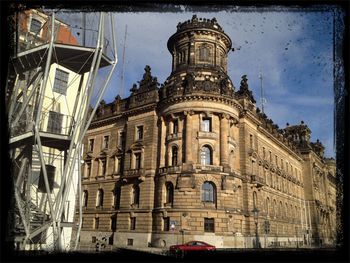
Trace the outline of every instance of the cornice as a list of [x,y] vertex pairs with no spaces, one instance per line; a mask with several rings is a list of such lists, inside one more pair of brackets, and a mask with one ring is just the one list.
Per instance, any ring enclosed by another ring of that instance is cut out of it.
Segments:
[[158,107],[159,111],[162,111],[167,107],[176,103],[187,101],[199,101],[203,100],[210,101],[216,101],[221,102],[227,105],[233,106],[234,107],[240,111],[244,108],[235,100],[231,98],[225,97],[221,95],[220,96],[212,95],[196,94],[192,94],[190,95],[180,96],[176,96],[168,98],[166,98],[159,102],[159,106]]

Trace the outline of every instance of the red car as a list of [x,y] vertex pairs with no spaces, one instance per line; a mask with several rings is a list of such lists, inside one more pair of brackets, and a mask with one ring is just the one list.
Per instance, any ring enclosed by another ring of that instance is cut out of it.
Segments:
[[174,245],[170,246],[170,253],[175,253],[191,251],[215,251],[216,249],[216,247],[202,241],[191,241],[184,244],[178,245]]

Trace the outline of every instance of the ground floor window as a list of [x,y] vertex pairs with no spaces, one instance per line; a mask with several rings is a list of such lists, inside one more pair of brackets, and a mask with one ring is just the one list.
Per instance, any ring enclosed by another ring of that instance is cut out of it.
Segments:
[[207,232],[214,232],[215,228],[214,230],[214,218],[204,218],[204,231]]
[[130,230],[135,230],[136,226],[136,217],[131,217],[130,220]]
[[164,219],[163,217],[163,231],[169,231],[170,227],[170,219],[169,217],[165,217]]

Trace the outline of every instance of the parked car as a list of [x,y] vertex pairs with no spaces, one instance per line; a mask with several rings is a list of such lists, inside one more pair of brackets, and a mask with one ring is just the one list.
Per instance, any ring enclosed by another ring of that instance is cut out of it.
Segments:
[[177,255],[181,253],[182,254],[186,253],[184,252],[195,251],[215,251],[216,249],[216,247],[202,241],[191,241],[184,244],[170,246],[169,250],[171,254],[173,254]]

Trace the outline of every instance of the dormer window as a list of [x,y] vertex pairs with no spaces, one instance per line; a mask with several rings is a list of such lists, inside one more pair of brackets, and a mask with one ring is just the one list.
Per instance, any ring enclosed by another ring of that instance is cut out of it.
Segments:
[[32,18],[31,21],[30,28],[30,32],[32,32],[36,34],[39,34],[42,26],[42,24],[39,20]]

